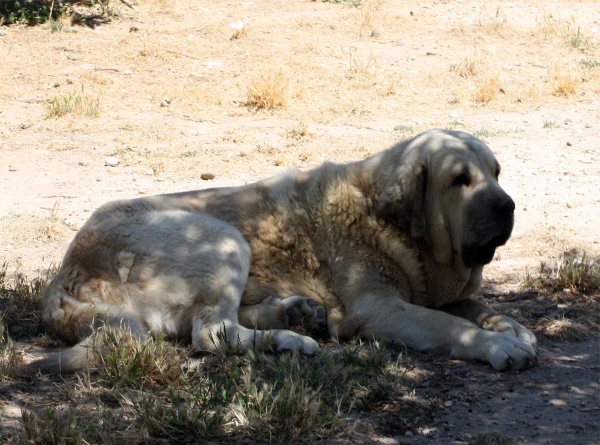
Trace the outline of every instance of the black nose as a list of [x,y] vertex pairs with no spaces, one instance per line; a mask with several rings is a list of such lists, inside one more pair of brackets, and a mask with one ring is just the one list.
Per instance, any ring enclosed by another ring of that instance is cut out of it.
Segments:
[[511,197],[507,195],[504,195],[497,200],[494,207],[495,212],[498,216],[503,217],[509,216],[513,214],[515,209],[515,204]]

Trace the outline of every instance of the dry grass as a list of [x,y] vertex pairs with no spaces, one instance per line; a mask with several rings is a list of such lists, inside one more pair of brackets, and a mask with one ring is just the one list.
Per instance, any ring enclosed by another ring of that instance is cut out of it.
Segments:
[[415,416],[430,420],[430,407],[415,405],[402,383],[406,369],[402,352],[387,347],[382,343],[335,345],[323,350],[314,358],[303,357],[296,353],[277,356],[253,351],[241,354],[227,348],[220,353],[191,360],[185,358],[182,349],[161,346],[163,340],[138,343],[124,330],[103,330],[99,331],[95,355],[99,361],[94,364],[107,366],[109,370],[90,371],[80,375],[76,389],[69,385],[69,398],[82,404],[91,397],[96,400],[111,400],[113,403],[95,403],[87,409],[51,408],[37,414],[24,411],[21,439],[29,443],[113,443],[125,435],[128,442],[185,441],[206,441],[235,442],[243,438],[261,442],[310,442],[335,435],[343,439],[356,433],[354,428],[347,428],[357,414],[378,413],[373,422],[387,422],[399,415],[404,416],[403,424],[415,421]]
[[509,24],[506,16],[500,6],[499,6],[492,12],[488,10],[484,5],[479,14],[479,17],[477,25],[477,29],[480,33],[506,38],[517,33],[517,31],[513,26]]
[[592,294],[600,291],[600,259],[590,256],[584,252],[580,252],[576,250],[572,250],[564,253],[548,262],[541,262],[538,274],[534,276],[529,273],[526,274],[523,285],[525,288],[548,289],[555,292],[560,291],[568,291],[577,294]]
[[278,108],[285,107],[287,103],[287,93],[288,81],[282,70],[272,71],[265,74],[250,79],[247,90],[246,105],[253,108],[270,110]]
[[527,271],[523,280],[522,287],[525,291],[532,289],[541,291],[539,298],[545,303],[540,306],[543,310],[531,306],[530,324],[536,334],[561,341],[577,341],[587,339],[600,333],[600,259],[588,256],[585,252],[569,251],[548,262],[542,262],[536,275]]
[[346,78],[351,79],[370,79],[373,77],[376,64],[375,56],[371,53],[368,57],[363,57],[358,54],[358,48],[353,46],[342,50],[347,62],[347,69]]
[[544,318],[539,321],[537,326],[534,330],[537,335],[541,335],[554,340],[562,342],[572,342],[586,340],[599,333],[599,326],[590,324],[591,320],[587,320],[586,324],[568,319],[563,317],[557,318]]
[[486,58],[477,52],[475,52],[474,55],[467,57],[461,62],[450,66],[450,71],[455,73],[459,76],[463,78],[468,78],[477,76],[485,73],[488,69],[488,63]]
[[576,94],[576,90],[579,83],[579,76],[569,73],[565,73],[558,71],[551,76],[552,94],[556,96],[568,97]]
[[478,80],[474,94],[474,100],[479,103],[486,104],[490,102],[496,98],[498,94],[502,93],[503,91],[500,85],[498,78],[493,76],[488,77],[483,77]]
[[153,389],[179,385],[185,377],[181,367],[185,365],[183,358],[182,351],[173,347],[160,336],[143,341],[139,341],[139,337],[132,334],[130,330],[107,327],[97,330],[92,338],[91,357],[91,366],[98,369],[99,382],[104,386],[111,388]]
[[41,328],[40,324],[39,305],[44,289],[56,272],[56,267],[52,266],[48,269],[39,273],[36,278],[30,279],[17,271],[8,273],[8,266],[5,262],[0,268],[0,309],[2,313],[3,337],[8,342],[8,338],[20,340],[40,334]]
[[85,87],[82,85],[80,90],[73,89],[64,94],[57,95],[45,102],[45,106],[47,117],[61,117],[69,114],[73,114],[79,116],[98,117],[100,112],[100,102],[99,98],[89,94],[85,91]]
[[379,10],[381,6],[381,0],[368,0],[361,2],[360,7],[361,14],[360,33],[360,37],[373,37],[378,36],[379,32],[375,24],[375,15]]
[[23,361],[23,356],[22,352],[17,350],[6,329],[4,323],[5,314],[3,312],[0,316],[0,382],[14,378],[17,374],[17,370]]
[[298,122],[297,124],[288,130],[288,135],[292,138],[297,140],[301,140],[307,138],[311,136],[311,132],[309,131],[307,126],[306,124],[302,122]]

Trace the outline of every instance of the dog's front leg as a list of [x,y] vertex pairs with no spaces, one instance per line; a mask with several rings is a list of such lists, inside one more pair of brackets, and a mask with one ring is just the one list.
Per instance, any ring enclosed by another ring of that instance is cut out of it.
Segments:
[[509,317],[498,313],[484,303],[471,298],[468,298],[460,302],[454,304],[441,307],[442,310],[451,314],[468,320],[476,324],[481,328],[489,331],[502,332],[513,335],[525,341],[535,348],[537,344],[537,340],[535,335],[528,329]]
[[[482,329],[472,322],[441,311],[426,308],[408,303],[396,296],[388,296],[368,294],[357,299],[349,310],[349,321],[357,326],[356,320],[360,321],[360,335],[364,338],[385,338],[393,342],[400,342],[418,350],[443,352],[460,359],[475,359],[489,362],[496,370],[523,369],[534,365],[537,359],[536,352],[530,344],[515,336],[500,332],[495,332]],[[340,330],[344,328],[342,323]]]

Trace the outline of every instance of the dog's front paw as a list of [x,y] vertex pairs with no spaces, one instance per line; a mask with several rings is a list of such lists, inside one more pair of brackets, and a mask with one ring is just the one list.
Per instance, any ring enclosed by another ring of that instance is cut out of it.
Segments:
[[482,323],[481,328],[490,331],[512,335],[523,340],[534,348],[537,346],[537,340],[535,335],[528,329],[509,317],[502,315],[495,315],[488,318]]
[[485,358],[497,371],[518,370],[525,369],[533,366],[537,364],[537,355],[532,345],[516,336],[505,333],[491,333],[483,343]]

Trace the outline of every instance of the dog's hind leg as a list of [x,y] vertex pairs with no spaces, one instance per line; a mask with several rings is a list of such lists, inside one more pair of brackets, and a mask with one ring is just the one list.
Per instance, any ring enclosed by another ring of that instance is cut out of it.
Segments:
[[277,350],[298,350],[306,354],[314,354],[318,349],[318,343],[311,338],[283,329],[260,330],[242,326],[239,321],[240,304],[248,276],[250,264],[250,247],[236,228],[230,227],[223,227],[217,238],[210,239],[211,245],[215,246],[210,257],[214,260],[203,264],[204,270],[198,270],[198,274],[202,276],[197,285],[199,291],[196,302],[192,310],[192,344],[196,350],[205,351],[215,350],[225,343],[235,348],[246,349],[263,346],[271,347]]
[[26,369],[31,372],[54,373],[73,372],[87,367],[90,361],[90,353],[93,346],[92,335],[96,329],[108,326],[130,330],[134,339],[141,341],[145,339],[148,330],[142,320],[138,317],[115,304],[102,301],[100,290],[101,286],[97,279],[90,279],[87,273],[78,266],[64,265],[57,275],[52,281],[44,293],[42,308],[42,319],[47,331],[54,333],[75,344],[72,348],[56,353],[51,354],[47,357],[29,364]]

